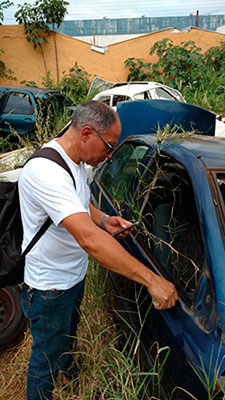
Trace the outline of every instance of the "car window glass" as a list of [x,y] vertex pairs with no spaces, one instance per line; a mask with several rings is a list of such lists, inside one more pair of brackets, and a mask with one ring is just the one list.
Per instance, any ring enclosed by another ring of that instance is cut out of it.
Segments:
[[104,189],[109,195],[113,202],[125,201],[129,193],[128,189],[131,183],[131,180],[138,174],[139,166],[139,160],[141,160],[149,147],[143,145],[123,144],[117,151],[114,155],[112,160],[104,166],[101,176],[101,184]]
[[170,88],[169,90],[172,96],[178,100],[178,101],[183,102],[184,100],[181,94],[179,94],[179,92],[172,89],[174,88]]
[[32,103],[30,98],[29,95],[21,93],[16,93],[16,92],[10,94],[3,111],[4,113],[17,114],[33,114],[34,111]]
[[192,299],[195,291],[197,287],[205,259],[205,254],[198,214],[191,181],[187,172],[183,166],[171,158],[161,154],[153,164],[142,181],[140,191],[141,191],[138,214],[142,216],[142,220],[144,228],[139,234],[137,239],[142,242],[147,254],[154,258],[162,270],[166,270],[166,275],[172,275],[180,288],[184,290],[189,299]]
[[175,100],[183,102],[183,100],[181,96],[171,88],[168,90],[165,88],[159,87],[151,90],[151,96],[153,99],[170,100],[174,101]]
[[145,91],[141,93],[136,94],[133,96],[134,100],[138,100],[141,99],[139,100],[151,99],[150,91],[148,90]]
[[169,92],[162,88],[156,88],[152,90],[152,94],[153,98],[157,99],[168,100],[175,100],[174,96],[172,96]]
[[101,96],[98,100],[108,105],[110,105],[110,96]]
[[130,100],[132,99],[128,96],[122,95],[114,95],[113,97],[112,106],[116,106],[117,104],[117,103]]

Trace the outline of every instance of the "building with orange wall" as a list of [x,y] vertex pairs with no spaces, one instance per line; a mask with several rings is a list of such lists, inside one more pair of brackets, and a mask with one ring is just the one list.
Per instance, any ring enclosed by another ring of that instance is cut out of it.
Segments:
[[[58,56],[59,77],[61,78],[63,71],[68,71],[76,62],[88,72],[92,78],[96,75],[106,80],[114,82],[126,81],[128,72],[124,65],[124,61],[130,57],[141,58],[146,62],[154,63],[157,59],[155,55],[150,56],[149,51],[155,42],[159,41],[165,38],[170,38],[176,46],[185,41],[194,41],[196,45],[204,51],[213,46],[217,46],[221,41],[225,41],[225,36],[221,33],[194,28],[192,28],[187,32],[183,32],[172,28],[168,28],[160,31],[154,32],[117,43],[111,44],[104,48],[98,48],[78,39],[63,34],[51,32],[49,36],[46,36],[48,43],[43,45],[43,52],[47,70],[51,71],[51,76],[55,81],[57,76],[56,67],[56,61],[54,43],[54,34],[56,41]],[[27,42],[23,25],[2,25],[0,28],[0,48],[4,49],[4,54],[1,55],[1,59],[13,72],[18,81],[13,83],[20,84],[22,80],[31,81],[35,81],[38,85],[42,86],[42,79],[46,74],[46,70],[40,48],[34,49],[32,43]],[[12,81],[1,80],[1,84],[12,84]]]

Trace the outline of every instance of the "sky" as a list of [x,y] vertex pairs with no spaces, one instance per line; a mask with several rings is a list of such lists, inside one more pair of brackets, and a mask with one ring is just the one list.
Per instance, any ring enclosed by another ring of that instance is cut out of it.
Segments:
[[[148,17],[183,16],[195,15],[197,10],[199,11],[199,15],[216,15],[225,14],[225,0],[162,0],[83,0],[67,0],[70,4],[67,8],[68,14],[66,15],[65,20],[87,19],[101,19],[105,17],[110,18],[133,18],[145,16]],[[15,5],[4,11],[4,19],[3,24],[15,24],[14,14],[17,10],[17,4],[23,4],[22,1],[13,0]],[[34,4],[36,0],[26,0],[26,3],[30,4]]]

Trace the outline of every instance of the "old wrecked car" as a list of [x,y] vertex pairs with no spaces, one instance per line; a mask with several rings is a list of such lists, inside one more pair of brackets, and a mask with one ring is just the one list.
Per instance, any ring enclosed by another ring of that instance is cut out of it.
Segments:
[[166,85],[160,83],[154,82],[148,82],[144,81],[138,82],[134,82],[130,81],[132,82],[118,83],[114,84],[112,87],[106,90],[102,91],[95,95],[94,100],[98,100],[103,102],[115,108],[118,103],[124,101],[128,101],[140,99],[161,99],[177,101],[186,102],[182,95],[179,91]]
[[[120,240],[121,244],[134,256],[155,272],[173,282],[180,296],[176,306],[169,310],[159,311],[152,306],[152,299],[145,288],[114,273],[109,272],[113,285],[122,305],[122,314],[140,339],[142,355],[149,369],[154,365],[158,349],[170,348],[170,353],[165,365],[159,393],[154,393],[161,399],[208,399],[210,393],[218,394],[216,398],[223,398],[223,390],[225,371],[225,201],[225,139],[212,137],[213,121],[209,115],[208,125],[202,120],[202,127],[207,135],[190,134],[178,129],[177,133],[165,135],[152,133],[148,115],[144,116],[147,111],[146,102],[141,113],[141,103],[129,102],[120,111],[122,126],[122,137],[128,137],[119,144],[111,159],[106,161],[96,172],[91,186],[92,200],[93,204],[109,215],[120,215],[131,221],[141,221],[132,234]],[[162,364],[165,354],[162,350],[159,357]],[[132,136],[128,136],[130,129]]]
[[65,110],[68,110],[70,116],[75,107],[75,103],[66,95],[62,92],[58,90],[28,86],[0,86],[0,136],[8,135],[13,129],[21,135],[34,133],[35,129],[35,125],[39,115],[40,122],[47,121],[48,126],[54,126],[55,118],[56,115],[62,115]]

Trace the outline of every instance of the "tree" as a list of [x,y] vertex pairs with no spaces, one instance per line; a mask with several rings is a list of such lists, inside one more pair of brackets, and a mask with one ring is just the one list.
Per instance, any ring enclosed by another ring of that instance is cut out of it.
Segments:
[[[1,59],[0,62],[0,78],[15,79],[12,75],[13,73],[14,72],[9,69],[7,69],[5,64]],[[11,1],[7,0],[6,1],[0,2],[0,23],[3,22],[4,18],[4,9],[6,9],[13,5],[13,4]],[[4,54],[4,50],[0,48],[0,54]]]
[[47,75],[47,66],[42,45],[43,43],[47,43],[46,33],[50,34],[50,29],[46,24],[43,18],[42,14],[39,10],[38,6],[38,2],[37,0],[33,6],[25,2],[24,5],[19,5],[19,10],[15,14],[16,21],[20,24],[24,24],[25,34],[28,42],[33,42],[34,50],[39,46],[42,54],[44,66]]
[[46,73],[47,75],[47,67],[42,46],[43,43],[48,43],[45,35],[50,33],[49,24],[53,24],[54,36],[54,42],[56,62],[57,82],[59,81],[58,54],[57,55],[56,37],[55,26],[59,27],[63,20],[65,15],[67,12],[66,8],[69,3],[63,0],[36,0],[33,6],[25,2],[24,5],[19,5],[19,9],[15,15],[16,21],[20,24],[24,24],[25,29],[25,33],[28,41],[32,41],[35,49],[39,46],[42,52],[43,59]]
[[127,82],[132,81],[146,81],[151,80],[151,73],[150,71],[151,63],[144,62],[143,59],[138,58],[138,59],[133,58],[135,57],[130,57],[124,61],[125,67],[129,68],[129,73],[127,77]]
[[0,22],[3,22],[4,18],[4,14],[3,10],[8,8],[13,5],[13,2],[9,1],[10,0],[6,0],[2,2],[0,2]]
[[204,55],[201,48],[197,47],[193,41],[182,42],[178,45],[174,45],[172,40],[168,38],[164,38],[163,40],[156,42],[150,50],[149,55],[157,54],[158,61],[152,65],[152,73],[156,80],[161,80],[173,87],[181,89],[193,82],[194,85],[199,85],[206,73],[205,68]]

